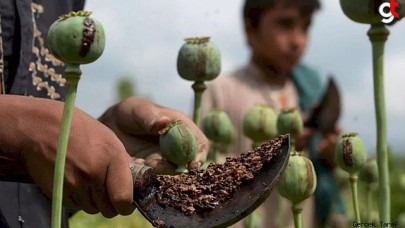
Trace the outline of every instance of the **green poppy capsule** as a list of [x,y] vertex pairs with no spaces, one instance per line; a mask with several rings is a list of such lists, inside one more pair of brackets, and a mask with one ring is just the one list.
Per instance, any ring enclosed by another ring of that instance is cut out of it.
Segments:
[[105,35],[104,30],[100,22],[92,18],[90,18],[91,12],[85,11],[80,11],[76,12],[72,12],[66,15],[61,16],[59,19],[52,24],[48,32],[48,46],[51,53],[57,58],[66,63],[73,64],[85,64],[90,63],[98,59],[104,51],[105,43]]
[[300,203],[311,196],[315,190],[317,183],[316,174],[312,163],[309,159],[305,157],[300,153],[296,152],[292,152],[289,159],[286,169],[278,184],[278,190],[281,196],[288,199],[294,204]]
[[340,167],[351,174],[354,174],[360,171],[360,170],[366,161],[367,154],[365,146],[363,142],[360,138],[357,133],[347,133],[340,136],[337,143],[335,153],[336,159]]
[[291,139],[295,140],[302,131],[303,127],[303,121],[301,115],[297,109],[295,108],[292,108],[288,109],[283,109],[278,116],[277,121],[277,129],[280,135],[281,134],[290,134]]
[[255,143],[261,143],[265,141],[269,140],[273,138],[277,135],[277,126],[276,124],[277,116],[274,110],[270,105],[264,104],[256,104],[250,109],[246,112],[243,118],[243,133]]
[[375,158],[369,158],[361,169],[359,173],[359,179],[370,185],[377,185],[378,183],[378,167],[377,162]]
[[187,164],[194,158],[198,148],[196,139],[190,129],[186,126],[179,120],[172,123],[167,127],[159,132],[160,135],[159,140],[161,152],[163,156],[171,162],[178,166],[176,172],[187,172]]
[[[382,17],[379,13],[379,8],[382,1],[366,0],[340,0],[340,4],[343,11],[346,16],[352,20],[356,22],[361,23],[372,24],[381,22],[382,18]],[[375,4],[379,3],[379,5]]]
[[187,80],[194,81],[206,81],[211,80],[217,77],[221,70],[221,57],[220,52],[217,46],[212,42],[211,42],[209,37],[200,37],[198,38],[189,38],[185,39],[186,43],[182,45],[182,46],[178,54],[177,63],[177,68],[179,75],[183,78]]
[[203,127],[203,131],[207,138],[216,143],[226,144],[230,144],[234,142],[236,137],[236,131],[234,126],[231,121],[229,116],[224,110],[220,109],[214,109],[210,110],[204,118],[202,123]]

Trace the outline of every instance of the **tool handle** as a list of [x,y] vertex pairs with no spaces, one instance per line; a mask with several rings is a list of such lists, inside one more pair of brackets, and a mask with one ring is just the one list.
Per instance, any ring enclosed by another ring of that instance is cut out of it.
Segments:
[[142,191],[149,186],[150,182],[149,181],[153,174],[152,173],[152,168],[148,166],[140,164],[135,163],[131,163],[130,166],[131,171],[132,175],[134,188],[134,192],[139,191],[143,192]]

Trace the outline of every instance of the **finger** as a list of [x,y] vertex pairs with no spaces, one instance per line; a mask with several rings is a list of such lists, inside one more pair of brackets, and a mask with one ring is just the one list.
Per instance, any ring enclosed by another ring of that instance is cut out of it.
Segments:
[[133,97],[127,99],[123,101],[119,107],[120,111],[118,112],[119,116],[118,121],[119,127],[128,133],[137,135],[150,134],[157,134],[159,130],[165,128],[170,122],[170,118],[161,113],[165,108],[157,105],[145,99],[137,97]]
[[195,157],[192,161],[189,162],[188,167],[189,170],[197,169],[206,161],[209,150],[209,141],[205,139],[201,139],[199,140],[197,139],[198,143],[199,141],[198,151]]
[[145,163],[145,159],[141,158],[133,157],[132,158],[133,163],[141,165],[144,165]]
[[325,151],[328,147],[331,144],[327,141],[329,140],[321,139],[323,140],[320,140],[319,144],[318,142],[317,150],[321,153],[325,152]]
[[300,151],[307,147],[308,141],[308,139],[316,134],[316,130],[311,128],[304,128],[299,136],[297,137],[295,142],[296,146],[296,150]]
[[337,143],[338,135],[334,134],[328,136],[328,140],[330,144],[336,144]]
[[176,120],[172,119],[158,112],[153,115],[147,116],[144,115],[146,114],[139,113],[133,116],[134,121],[138,121],[138,123],[133,123],[134,128],[130,128],[128,133],[135,135],[144,137],[144,139],[148,139],[148,137],[154,138],[153,137],[154,135],[158,135],[159,131],[167,127],[172,122]]
[[198,126],[190,119],[186,116],[181,115],[180,118],[186,126],[188,126],[191,131],[196,138],[198,145],[198,147],[196,155],[192,161],[188,164],[188,169],[195,169],[201,166],[206,160],[208,154],[209,148],[209,141],[208,139]]
[[124,215],[128,215],[132,213],[135,209],[135,207],[132,203],[133,199],[133,184],[132,175],[129,166],[131,163],[131,158],[125,154],[121,154],[123,155],[118,157],[112,161],[108,168],[106,176],[106,186],[108,193],[109,198],[113,206],[118,214]]
[[145,161],[145,165],[152,167],[154,172],[158,174],[175,174],[176,166],[175,164],[171,163],[168,161],[163,159],[160,153],[153,153],[146,157],[144,161]]
[[198,160],[195,160],[191,161],[188,165],[188,170],[194,170],[199,169],[199,167],[204,163]]
[[84,211],[89,214],[96,214],[100,212],[97,208],[96,204],[93,198],[92,197],[91,191],[89,186],[84,186],[80,187],[79,185],[78,189],[69,189],[65,187],[63,198],[63,204],[69,208],[74,209],[79,209]]
[[91,185],[91,192],[92,196],[94,199],[97,209],[101,212],[103,216],[107,218],[111,218],[117,215],[117,212],[109,197],[109,195],[104,184],[104,178],[103,180],[97,181],[97,183]]
[[97,206],[92,196],[91,191],[90,178],[86,177],[77,169],[73,170],[70,165],[65,168],[64,182],[63,195],[63,205],[69,208],[78,210],[82,210],[89,214],[95,214],[101,212],[97,208]]
[[301,131],[300,137],[307,138],[309,138],[313,136],[317,133],[317,130],[313,128],[305,127],[304,129],[303,127],[302,133]]
[[160,149],[158,144],[159,142],[159,136],[155,136],[155,139],[143,139],[143,138],[139,136],[134,136],[129,134],[125,134],[119,133],[117,135],[125,147],[126,151],[132,156],[142,158],[144,158],[150,154],[159,150]]

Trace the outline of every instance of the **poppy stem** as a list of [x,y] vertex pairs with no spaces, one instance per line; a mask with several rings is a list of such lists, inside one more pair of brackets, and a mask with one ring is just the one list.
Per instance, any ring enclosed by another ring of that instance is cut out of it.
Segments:
[[389,176],[387,142],[387,129],[385,108],[384,87],[383,61],[384,53],[384,45],[389,35],[389,31],[384,24],[381,23],[377,24],[372,24],[368,32],[368,35],[372,44],[373,67],[374,89],[375,111],[376,117],[377,139],[377,160],[379,176],[379,208],[380,220],[385,222],[390,221],[390,189]]
[[359,206],[358,199],[358,190],[357,186],[358,178],[357,174],[353,174],[349,177],[351,190],[352,191],[352,195],[353,207],[355,215],[355,220],[358,224],[359,223],[361,222]]
[[292,211],[294,216],[294,220],[295,228],[301,228],[303,227],[303,223],[302,212],[303,208],[302,203],[294,203],[292,206]]
[[69,136],[72,119],[75,103],[77,91],[77,86],[81,75],[81,71],[79,65],[75,65],[67,64],[64,75],[67,81],[67,92],[66,99],[64,105],[62,120],[58,142],[56,156],[54,175],[53,185],[52,206],[52,217],[51,224],[52,228],[61,228],[62,209],[63,189],[65,161],[67,150]]
[[198,126],[200,123],[201,109],[201,105],[202,95],[206,88],[207,88],[204,82],[205,81],[196,81],[192,86],[193,89],[195,94],[194,107],[193,120]]

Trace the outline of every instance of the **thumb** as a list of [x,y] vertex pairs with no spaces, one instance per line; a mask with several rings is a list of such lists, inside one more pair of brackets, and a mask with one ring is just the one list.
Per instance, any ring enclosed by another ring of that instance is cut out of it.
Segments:
[[163,108],[151,102],[141,98],[133,98],[129,98],[120,103],[114,112],[117,114],[117,119],[118,127],[123,131],[128,134],[137,136],[140,135],[157,135],[160,130],[168,126],[170,122],[170,118],[164,114]]

